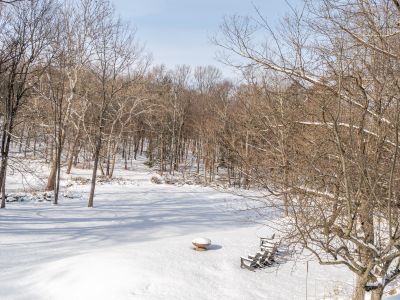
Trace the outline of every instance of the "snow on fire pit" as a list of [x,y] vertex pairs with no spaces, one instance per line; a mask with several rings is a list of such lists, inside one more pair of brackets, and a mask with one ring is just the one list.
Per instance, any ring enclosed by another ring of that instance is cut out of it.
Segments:
[[211,244],[211,240],[207,238],[197,238],[193,240],[192,243],[195,247],[194,250],[201,251],[206,251],[207,249]]

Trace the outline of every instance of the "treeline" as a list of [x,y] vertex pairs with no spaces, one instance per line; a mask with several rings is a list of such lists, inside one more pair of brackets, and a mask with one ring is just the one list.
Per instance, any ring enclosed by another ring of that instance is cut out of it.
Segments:
[[[146,155],[146,164],[159,170],[159,174],[184,175],[197,177],[199,183],[209,183],[214,181],[219,169],[224,169],[223,175],[231,174],[225,179],[230,185],[244,185],[244,175],[241,163],[233,158],[234,154],[228,151],[223,137],[227,129],[228,116],[234,118],[234,113],[238,106],[237,99],[237,88],[228,81],[224,80],[219,70],[213,67],[198,67],[192,70],[189,66],[178,66],[173,70],[169,70],[162,66],[156,66],[149,69],[133,82],[126,82],[126,90],[109,102],[104,118],[101,139],[102,146],[99,154],[98,173],[109,178],[113,178],[115,166],[119,162],[126,170],[139,155]],[[33,92],[22,106],[14,132],[13,149],[21,156],[32,158],[43,159],[52,166],[46,189],[53,190],[56,178],[57,142],[58,125],[54,116],[54,107],[51,101]],[[86,73],[83,82],[75,83],[74,92],[75,100],[67,100],[60,109],[64,113],[69,109],[68,116],[63,120],[60,162],[69,174],[74,166],[93,169],[96,134],[99,124],[93,119],[96,115],[96,107],[93,102],[98,99],[96,94],[91,99],[86,90],[90,74]],[[243,147],[245,141],[239,141]]]

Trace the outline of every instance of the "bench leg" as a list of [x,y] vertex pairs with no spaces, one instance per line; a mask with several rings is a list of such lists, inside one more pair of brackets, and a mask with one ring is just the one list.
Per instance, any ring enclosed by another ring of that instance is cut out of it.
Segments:
[[250,266],[252,265],[247,265],[246,262],[245,264],[243,259],[241,259],[241,266],[240,266],[243,270],[243,268],[247,269],[251,271],[255,271],[254,267]]

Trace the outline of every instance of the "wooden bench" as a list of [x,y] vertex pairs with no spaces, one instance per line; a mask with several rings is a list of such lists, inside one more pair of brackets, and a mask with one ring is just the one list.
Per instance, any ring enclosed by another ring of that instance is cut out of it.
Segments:
[[275,244],[279,243],[279,236],[278,236],[275,234],[274,234],[270,237],[260,237],[260,247],[267,246],[275,245]]
[[245,268],[249,270],[254,271],[258,266],[259,268],[259,262],[262,257],[263,257],[263,253],[259,252],[257,252],[254,256],[248,255],[248,257],[241,257],[241,268]]
[[261,257],[259,263],[261,268],[262,267],[271,266],[275,261],[275,255],[277,252],[278,245],[276,244],[272,249],[268,248],[262,248],[264,255]]
[[252,255],[248,255],[248,257],[241,257],[241,268],[245,268],[249,270],[253,271],[257,268],[263,268],[269,266],[271,266],[275,261],[275,255],[277,251],[277,245],[271,249],[267,248],[262,249],[253,256]]
[[273,251],[274,253],[278,252],[278,246],[280,245],[281,241],[274,233],[271,237],[267,238],[260,238],[260,249],[262,250],[266,250]]
[[278,252],[278,248],[280,243],[280,241],[274,233],[271,237],[265,237],[267,238],[260,237],[260,251],[255,254],[254,256],[250,255],[246,257],[241,257],[241,268],[245,268],[254,272],[256,268],[263,268],[271,265],[275,263],[275,257]]

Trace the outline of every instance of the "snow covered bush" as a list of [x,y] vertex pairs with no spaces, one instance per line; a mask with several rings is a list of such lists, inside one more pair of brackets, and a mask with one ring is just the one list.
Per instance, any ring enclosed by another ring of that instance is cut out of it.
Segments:
[[163,182],[162,178],[160,177],[162,176],[157,175],[153,175],[150,180],[152,183],[157,184],[162,184]]

